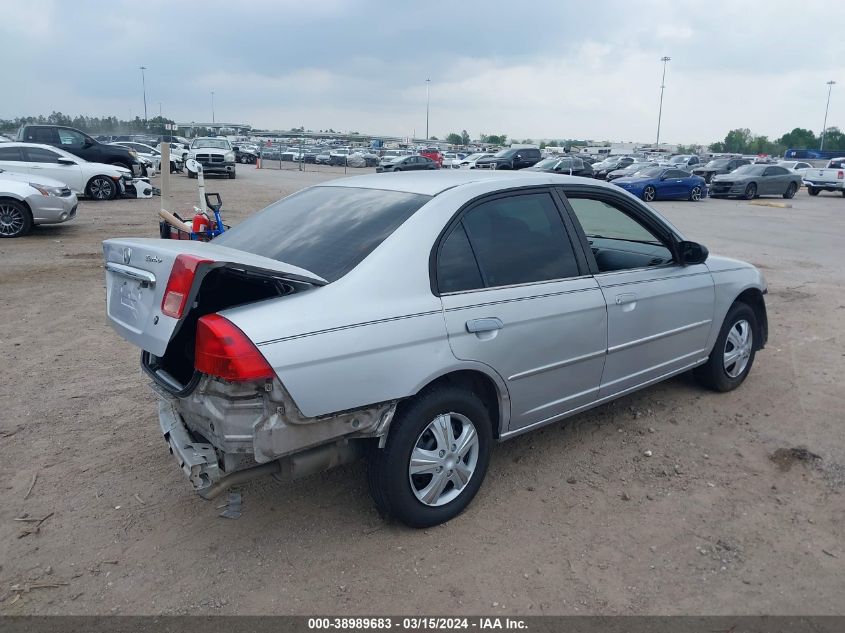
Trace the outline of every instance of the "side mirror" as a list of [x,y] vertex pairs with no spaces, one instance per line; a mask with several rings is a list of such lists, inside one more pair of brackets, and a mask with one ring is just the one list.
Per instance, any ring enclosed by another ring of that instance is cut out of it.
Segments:
[[86,138],[83,143],[82,147],[84,148],[82,149],[86,149],[94,145],[94,143],[90,138]]
[[661,175],[659,179],[661,181],[665,181],[667,178],[667,176],[663,175]]
[[704,263],[709,255],[709,251],[704,245],[687,240],[678,242],[677,247],[681,265],[692,265]]
[[63,157],[59,157],[57,160],[58,163],[64,165],[76,165],[75,161],[69,158]]

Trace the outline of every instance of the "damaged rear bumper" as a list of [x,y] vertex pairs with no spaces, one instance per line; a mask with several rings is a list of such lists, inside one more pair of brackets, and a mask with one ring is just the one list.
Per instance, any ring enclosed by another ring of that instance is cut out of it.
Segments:
[[180,415],[176,412],[172,403],[161,400],[159,404],[159,421],[161,431],[172,455],[173,455],[182,471],[186,475],[196,491],[200,493],[220,480],[222,476],[214,448],[210,443],[197,442],[185,425]]
[[197,493],[206,498],[213,498],[230,487],[260,476],[273,475],[286,480],[298,479],[356,460],[364,453],[364,438],[384,437],[395,412],[396,403],[383,403],[367,408],[319,418],[304,418],[282,385],[275,381],[250,390],[244,385],[227,384],[204,377],[191,394],[183,398],[173,396],[152,385],[159,396],[159,421],[161,431],[171,453]]

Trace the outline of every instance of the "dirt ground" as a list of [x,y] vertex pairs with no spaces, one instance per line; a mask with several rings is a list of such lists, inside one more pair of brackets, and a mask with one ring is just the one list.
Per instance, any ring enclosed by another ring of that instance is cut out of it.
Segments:
[[[787,209],[720,200],[655,204],[679,228],[714,251],[758,264],[769,280],[770,339],[743,387],[729,394],[712,394],[684,376],[496,447],[487,481],[467,512],[444,526],[418,532],[381,521],[367,495],[362,463],[288,485],[269,479],[243,486],[243,515],[235,521],[219,517],[218,504],[195,496],[159,434],[153,395],[139,368],[139,351],[121,340],[106,324],[100,241],[113,236],[157,236],[157,199],[82,203],[76,222],[38,230],[26,238],[0,241],[0,614],[6,614],[612,614],[842,614],[845,610],[845,445],[843,441],[845,346],[845,199],[827,193],[812,199],[803,190]],[[236,180],[209,180],[209,190],[221,192],[232,225],[283,195],[343,172],[258,171],[243,165]],[[176,177],[173,209],[188,212],[195,197],[195,180]],[[15,518],[46,518],[41,524]]]

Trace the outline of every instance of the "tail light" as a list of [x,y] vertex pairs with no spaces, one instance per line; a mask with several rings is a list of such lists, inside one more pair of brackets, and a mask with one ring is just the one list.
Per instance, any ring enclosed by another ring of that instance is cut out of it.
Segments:
[[838,172],[837,177],[838,179],[842,179],[845,178],[845,171],[841,170],[839,171]]
[[204,263],[210,263],[214,260],[205,259],[195,255],[179,254],[175,261],[163,297],[161,307],[163,314],[175,318],[181,318],[190,293],[197,267]]
[[210,314],[200,318],[197,324],[194,367],[200,372],[234,382],[272,379],[275,375],[273,369],[248,337],[236,326],[226,318],[218,314]]

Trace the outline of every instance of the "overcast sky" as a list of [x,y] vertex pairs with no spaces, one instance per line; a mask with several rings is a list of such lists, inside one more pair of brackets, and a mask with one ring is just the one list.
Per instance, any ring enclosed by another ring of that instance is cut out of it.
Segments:
[[299,126],[401,136],[425,133],[426,77],[430,77],[430,131],[439,137],[466,128],[471,135],[505,133],[511,138],[583,138],[649,142],[655,138],[663,54],[673,57],[667,71],[661,139],[674,143],[711,142],[737,126],[774,137],[796,126],[821,131],[829,79],[839,82],[833,89],[828,124],[845,128],[845,32],[840,14],[830,2],[732,1],[517,2],[483,1],[244,0],[237,2],[84,1],[2,0],[0,35],[4,54],[0,69],[0,118],[59,111],[70,114],[133,116],[143,112],[140,65],[145,65],[148,114],[162,113],[181,122],[211,120],[211,90],[215,91],[215,120],[247,123],[261,128],[286,129]]

